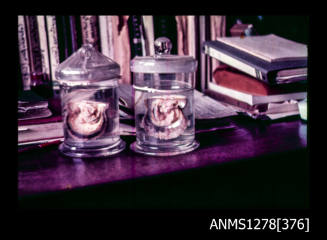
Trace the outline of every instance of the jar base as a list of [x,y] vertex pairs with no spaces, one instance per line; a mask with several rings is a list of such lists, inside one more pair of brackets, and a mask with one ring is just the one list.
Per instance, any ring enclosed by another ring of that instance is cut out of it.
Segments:
[[139,145],[136,141],[130,145],[130,149],[135,152],[146,155],[155,156],[171,156],[183,154],[190,152],[198,148],[200,144],[195,140],[190,144],[184,145],[168,148],[159,148],[159,147]]
[[124,150],[126,146],[126,143],[120,139],[120,141],[116,144],[112,146],[107,146],[99,148],[79,148],[65,144],[65,142],[59,145],[59,150],[63,155],[74,158],[92,158],[105,157],[117,154]]

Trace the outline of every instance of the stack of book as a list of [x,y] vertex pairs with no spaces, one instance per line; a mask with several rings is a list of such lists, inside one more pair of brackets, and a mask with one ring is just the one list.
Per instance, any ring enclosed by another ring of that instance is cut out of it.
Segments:
[[220,61],[222,64],[213,71],[212,79],[208,80],[208,88],[207,92],[218,99],[232,105],[239,111],[247,114],[254,118],[275,119],[299,114],[298,102],[307,97],[307,46],[272,34],[260,36],[224,37],[220,38],[215,41],[208,41],[203,43],[203,52],[209,56]]
[[41,97],[32,91],[23,91],[18,97],[18,146],[21,147],[29,145],[38,144],[45,144],[45,143],[62,141],[63,137],[62,118],[59,110],[60,106],[60,101],[51,100],[51,101]]

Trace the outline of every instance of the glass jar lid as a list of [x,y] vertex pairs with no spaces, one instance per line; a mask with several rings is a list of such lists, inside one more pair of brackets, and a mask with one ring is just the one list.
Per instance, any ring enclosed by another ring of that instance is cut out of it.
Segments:
[[189,56],[185,56],[171,55],[170,53],[172,46],[171,41],[165,37],[161,37],[156,39],[154,43],[155,51],[155,56],[144,56],[146,57],[136,56],[131,62],[131,72],[148,73],[167,73],[188,72],[195,72],[197,67],[197,61],[193,57]]
[[81,48],[79,49],[59,65],[56,70],[56,78],[59,84],[65,83],[74,85],[79,84],[83,85],[92,83],[93,82],[103,81],[107,80],[120,78],[120,68],[119,64],[115,62],[111,59],[105,56],[98,51],[90,44],[83,44]]

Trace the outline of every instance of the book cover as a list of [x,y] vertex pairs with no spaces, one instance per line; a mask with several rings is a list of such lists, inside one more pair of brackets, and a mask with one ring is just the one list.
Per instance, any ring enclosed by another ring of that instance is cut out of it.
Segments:
[[224,87],[230,88],[238,91],[254,95],[259,95],[264,96],[278,94],[282,94],[296,92],[303,92],[307,91],[307,84],[304,82],[299,82],[287,84],[275,85],[270,85],[264,82],[250,76],[236,69],[222,63],[213,73],[213,82]]
[[304,44],[289,40],[278,36],[274,34],[267,34],[269,35],[255,36],[233,37],[225,37],[217,38],[217,42],[218,41],[225,43],[225,44],[245,52],[261,59],[268,62],[286,61],[295,60],[306,60],[308,53],[307,46]]
[[19,126],[22,120],[37,119],[44,118],[48,117],[52,115],[51,111],[49,108],[48,100],[42,97],[33,91],[24,91],[19,94],[18,99],[18,105],[17,114],[18,120],[18,124]]
[[30,59],[31,72],[42,72],[42,59],[40,46],[40,42],[38,28],[37,17],[35,16],[25,16],[26,26],[27,31],[28,47]]
[[284,61],[268,62],[238,49],[225,44],[220,41],[207,41],[203,43],[203,52],[211,57],[215,58],[220,61],[235,68],[248,74],[258,79],[266,82],[270,84],[277,84],[276,79],[277,72],[284,69],[301,68],[307,67],[307,59],[305,60]]
[[18,120],[27,120],[34,119],[45,118],[51,116],[52,114],[48,107],[48,102],[46,101],[41,101],[36,103],[24,102],[20,102],[19,100],[18,105]]
[[49,56],[50,58],[50,65],[51,79],[53,84],[53,88],[56,90],[60,88],[59,87],[55,80],[56,80],[55,73],[55,71],[60,62],[59,49],[58,38],[57,29],[56,16],[52,15],[47,15],[46,17],[46,21],[48,37]]
[[30,144],[43,143],[52,140],[59,140],[57,139],[63,140],[64,136],[63,129],[63,123],[61,122],[54,122],[50,123],[46,123],[30,125],[23,126],[19,126],[18,129],[18,146],[21,146]]
[[92,15],[82,15],[81,17],[80,15],[81,27],[83,42],[84,44],[89,43],[93,45],[98,51],[101,51],[100,42],[99,29],[98,16]]
[[232,97],[210,90],[206,90],[205,93],[222,103],[223,103],[229,106],[237,112],[241,114],[245,114],[245,115],[255,119],[266,120],[273,120],[291,116],[298,115],[299,113],[298,101],[290,100],[285,101],[276,103],[266,103],[254,105],[251,105],[242,101],[240,101]]
[[297,82],[302,81],[306,81],[307,79],[307,68],[295,68],[293,69],[287,69],[278,71],[276,77],[276,83],[279,84]]
[[270,103],[281,102],[291,100],[301,100],[307,97],[307,92],[294,92],[282,94],[266,95],[255,95],[235,90],[236,89],[229,88],[210,82],[207,84],[209,85],[209,89],[216,92],[230,97],[235,99],[246,103],[252,106],[255,105],[266,103]]
[[28,48],[27,35],[25,21],[24,16],[20,15],[18,17],[18,41],[19,59],[21,72],[22,82],[22,86],[23,90],[29,90],[30,88],[31,74],[30,76],[31,71],[30,67],[29,52]]
[[238,37],[247,35],[247,33],[252,31],[253,27],[253,24],[246,24],[240,23],[236,23],[230,28],[229,32],[230,30],[230,35],[234,37],[234,36],[238,36]]

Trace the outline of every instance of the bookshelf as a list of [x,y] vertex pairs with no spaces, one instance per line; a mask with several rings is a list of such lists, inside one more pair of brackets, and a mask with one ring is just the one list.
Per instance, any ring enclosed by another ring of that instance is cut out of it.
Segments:
[[231,35],[230,29],[237,22],[254,25],[254,34],[276,33],[278,35],[307,44],[309,16],[281,16],[213,15],[107,15],[76,15],[72,16],[52,15],[25,16],[18,15],[18,33],[19,59],[18,63],[20,71],[18,83],[22,90],[29,90],[31,82],[31,73],[39,70],[48,75],[54,89],[60,89],[55,82],[54,72],[57,65],[79,48],[84,43],[92,43],[102,53],[120,64],[122,75],[122,82],[132,84],[133,80],[129,68],[129,61],[137,55],[145,56],[154,54],[154,48],[153,43],[156,38],[163,35],[171,39],[173,45],[172,54],[185,55],[190,55],[198,60],[198,68],[196,78],[196,89],[204,91],[212,78],[212,73],[219,64],[217,60],[204,55],[202,51],[202,42],[210,40],[214,40],[220,37]]
[[[141,56],[154,55],[154,49],[153,43],[156,38],[163,36],[169,37],[173,44],[172,54],[185,55],[190,55],[198,60],[198,69],[196,77],[196,88],[201,91],[206,86],[201,82],[207,74],[208,65],[212,64],[204,56],[201,51],[201,43],[213,37],[223,35],[225,30],[224,23],[225,16],[163,15],[127,15],[123,16],[113,15],[76,15],[72,16],[52,15],[40,15],[28,16],[18,15],[19,62],[20,76],[18,80],[18,85],[23,90],[30,90],[31,80],[30,73],[37,72],[45,73],[52,82],[52,86],[55,91],[59,89],[54,73],[57,66],[85,43],[91,43],[102,53],[120,64],[122,77],[121,82],[124,83],[132,84],[133,82],[129,67],[130,60],[137,55]],[[213,28],[209,22],[214,22],[216,27],[218,22],[222,28],[212,33]]]

